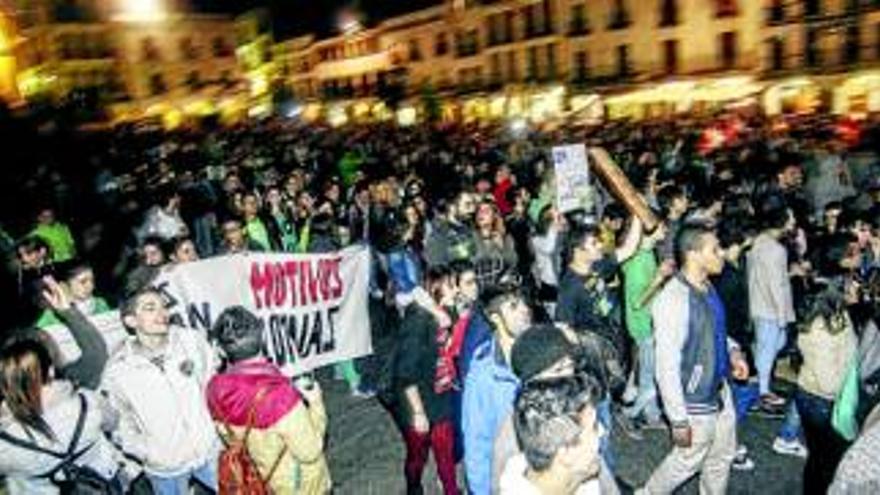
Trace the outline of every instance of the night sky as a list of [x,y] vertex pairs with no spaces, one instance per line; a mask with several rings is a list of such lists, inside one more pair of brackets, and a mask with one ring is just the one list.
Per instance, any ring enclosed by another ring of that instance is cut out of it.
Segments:
[[191,0],[194,9],[198,11],[238,14],[255,7],[268,7],[272,19],[274,32],[278,40],[301,34],[315,33],[322,37],[333,33],[334,14],[342,7],[354,5],[363,15],[366,25],[373,25],[388,17],[442,3],[442,0],[362,0],[358,1],[346,0]]

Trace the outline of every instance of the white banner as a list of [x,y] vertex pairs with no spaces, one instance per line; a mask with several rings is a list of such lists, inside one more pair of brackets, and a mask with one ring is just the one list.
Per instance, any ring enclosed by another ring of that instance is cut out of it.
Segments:
[[290,375],[295,375],[329,364],[370,354],[372,350],[368,304],[368,288],[371,258],[368,250],[362,247],[353,247],[342,251],[324,254],[268,254],[254,253],[224,256],[176,266],[159,276],[154,285],[164,296],[173,322],[191,328],[207,331],[224,309],[239,304],[263,319],[267,356]]
[[553,147],[552,152],[555,173],[557,208],[561,214],[580,209],[589,210],[591,206],[591,197],[590,178],[588,166],[587,152],[584,144],[577,144]]

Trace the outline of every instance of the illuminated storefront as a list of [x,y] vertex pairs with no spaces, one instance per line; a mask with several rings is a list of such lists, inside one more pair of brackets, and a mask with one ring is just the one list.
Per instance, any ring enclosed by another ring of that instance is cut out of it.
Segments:
[[863,116],[869,113],[880,111],[880,71],[858,73],[848,78],[834,90],[832,108],[833,113],[840,115],[846,115]]
[[795,78],[772,85],[768,88],[763,97],[764,111],[767,115],[792,114],[800,114],[816,112],[821,103],[822,90],[820,86],[809,78]]

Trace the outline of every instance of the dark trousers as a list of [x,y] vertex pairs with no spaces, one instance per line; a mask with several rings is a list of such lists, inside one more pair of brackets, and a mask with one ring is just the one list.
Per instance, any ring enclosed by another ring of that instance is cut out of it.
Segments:
[[824,495],[832,482],[839,463],[850,444],[834,430],[831,422],[833,407],[832,401],[813,395],[799,388],[795,395],[795,401],[800,416],[808,453],[803,478],[803,494],[811,494]]
[[445,495],[460,495],[456,479],[454,452],[454,429],[451,420],[445,420],[431,425],[429,433],[418,433],[410,425],[404,429],[403,434],[406,447],[405,472],[408,494],[422,494],[421,480],[423,471],[428,458],[429,449],[433,450],[438,476],[442,484]]

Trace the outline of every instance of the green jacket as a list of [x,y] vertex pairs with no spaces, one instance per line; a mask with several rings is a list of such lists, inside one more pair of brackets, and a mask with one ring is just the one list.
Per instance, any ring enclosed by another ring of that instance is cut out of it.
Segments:
[[63,262],[74,258],[76,254],[76,246],[72,234],[67,226],[60,222],[56,222],[50,225],[39,225],[29,234],[41,238],[48,244],[52,252],[54,263]]
[[637,343],[643,341],[652,336],[652,320],[649,304],[640,305],[647,289],[649,288],[657,272],[658,268],[656,257],[652,250],[640,249],[637,253],[623,264],[625,321],[629,333]]

